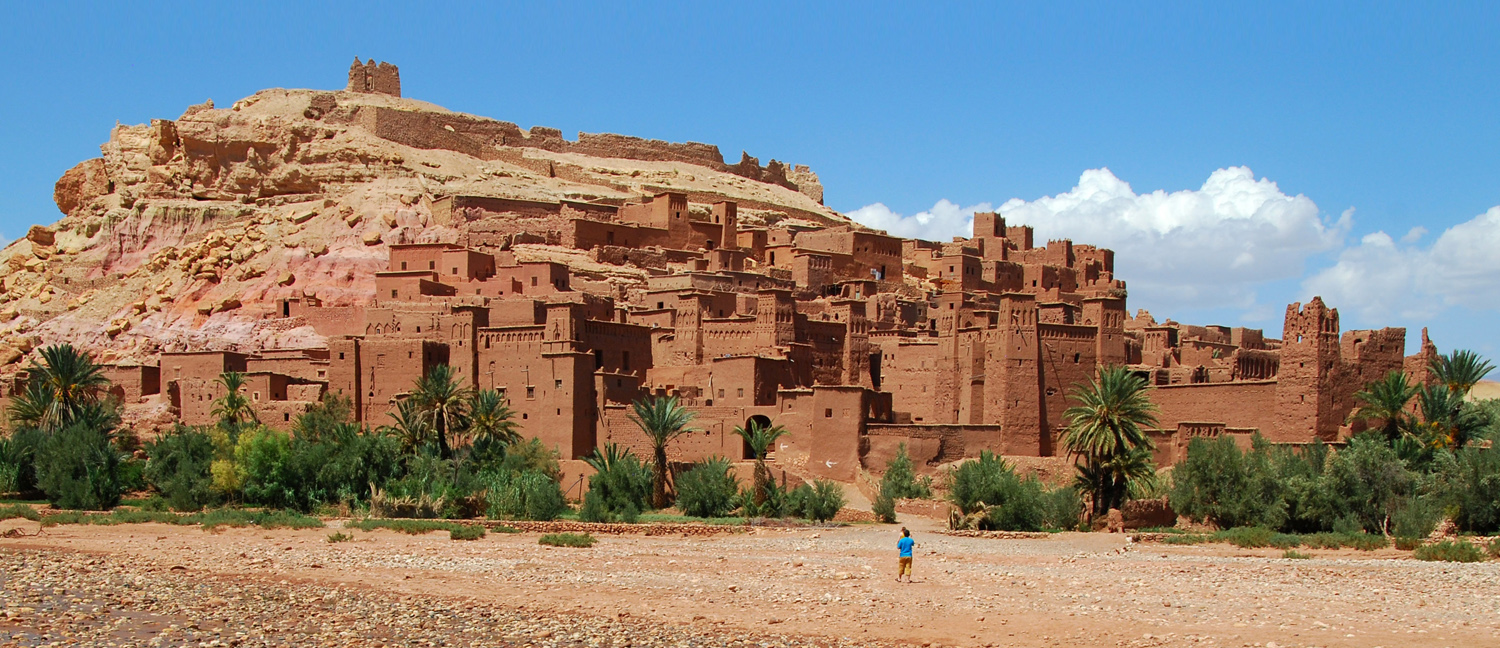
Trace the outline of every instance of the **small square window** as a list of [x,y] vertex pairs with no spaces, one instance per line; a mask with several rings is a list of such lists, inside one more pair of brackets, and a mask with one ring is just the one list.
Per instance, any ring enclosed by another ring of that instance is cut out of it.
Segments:
[[560,379],[556,379],[555,382],[555,387],[560,389],[563,385],[563,381]]
[[407,271],[407,262],[403,261],[402,263],[401,261],[401,270],[405,271],[406,269]]
[[737,391],[737,397],[742,398],[744,397],[744,389],[742,388],[738,388]]
[[392,289],[391,292],[391,298],[396,298],[398,293],[398,289]]
[[429,270],[434,270],[435,268],[435,261],[429,261]]
[[526,389],[527,399],[535,399],[535,386],[527,386]]
[[830,408],[825,408],[825,418],[832,418],[833,414],[833,410]]

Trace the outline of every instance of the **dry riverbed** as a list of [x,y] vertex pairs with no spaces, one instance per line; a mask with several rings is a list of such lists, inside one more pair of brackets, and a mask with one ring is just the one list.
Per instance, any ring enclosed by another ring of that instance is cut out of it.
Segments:
[[[350,530],[353,542],[326,543],[334,529],[308,530],[228,529],[212,534],[193,527],[146,525],[49,527],[39,535],[0,539],[0,645],[45,646],[205,645],[628,646],[934,645],[961,646],[1500,646],[1500,562],[1462,565],[1413,561],[1407,552],[1312,551],[1312,560],[1283,560],[1275,550],[1243,550],[1224,545],[1131,545],[1119,534],[1063,534],[1035,541],[962,538],[933,534],[934,523],[915,520],[917,583],[894,583],[894,526],[864,525],[838,529],[763,530],[707,537],[605,536],[590,550],[538,546],[536,534],[491,534],[477,542],[454,541],[441,531],[419,536]],[[36,532],[37,524],[10,519],[0,528]]]

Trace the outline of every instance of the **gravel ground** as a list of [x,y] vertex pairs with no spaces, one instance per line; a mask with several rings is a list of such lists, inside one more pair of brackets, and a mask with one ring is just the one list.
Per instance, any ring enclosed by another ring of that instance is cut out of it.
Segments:
[[411,537],[388,531],[350,531],[355,541],[327,544],[329,529],[303,531],[240,529],[216,533],[159,525],[49,527],[41,536],[0,540],[5,618],[0,621],[0,644],[39,645],[351,645],[723,646],[749,645],[1162,646],[1500,646],[1500,562],[1462,565],[1413,561],[1407,552],[1310,551],[1313,560],[1282,560],[1279,551],[1238,549],[1224,545],[1131,545],[1119,534],[1061,534],[1047,539],[1002,540],[936,535],[934,523],[912,522],[918,545],[916,584],[894,584],[894,527],[865,524],[843,529],[762,530],[709,537],[606,536],[592,549],[542,548],[533,534],[493,534],[474,542],[451,541],[444,532]]

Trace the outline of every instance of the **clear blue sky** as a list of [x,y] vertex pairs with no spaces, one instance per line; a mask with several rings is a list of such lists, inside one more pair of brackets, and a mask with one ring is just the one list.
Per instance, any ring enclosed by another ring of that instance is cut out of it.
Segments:
[[[890,219],[937,211],[941,199],[962,207],[1022,200],[1013,219],[1058,219],[1038,229],[1089,242],[1066,226],[1085,216],[1037,199],[1073,192],[1085,171],[1106,168],[1134,193],[1088,214],[1086,231],[1136,256],[1120,272],[1132,285],[1132,305],[1187,322],[1262,326],[1277,334],[1284,304],[1320,291],[1344,313],[1345,327],[1431,324],[1441,347],[1465,346],[1498,356],[1492,333],[1497,305],[1496,264],[1478,243],[1500,240],[1500,216],[1480,217],[1500,202],[1500,86],[1493,43],[1500,30],[1500,3],[1431,5],[1246,3],[1227,10],[1153,3],[1047,4],[1040,7],[791,3],[641,5],[630,3],[409,8],[373,2],[338,4],[307,2],[275,6],[183,4],[144,9],[99,5],[7,4],[0,40],[5,100],[0,103],[0,236],[17,237],[30,223],[54,221],[51,187],[61,172],[97,152],[113,124],[177,117],[186,106],[211,98],[223,105],[267,87],[341,88],[353,57],[373,57],[400,65],[404,94],[455,109],[529,125],[714,143],[732,160],[742,151],[811,166],[822,176],[828,205],[846,213],[875,204]],[[1226,213],[1208,203],[1245,197],[1240,185],[1208,192],[1212,173],[1244,166],[1286,195],[1306,197],[1288,216],[1266,211],[1235,228],[1213,229]],[[1192,230],[1170,230],[1180,213],[1133,196],[1158,190],[1202,192],[1199,208],[1184,208]],[[1227,297],[1202,286],[1177,291],[1166,278],[1199,272],[1234,283]],[[1117,225],[1132,205],[1157,214],[1155,225]],[[1232,246],[1254,239],[1248,263]],[[1142,262],[1143,250],[1160,250],[1162,261]],[[922,233],[948,237],[952,222]]]

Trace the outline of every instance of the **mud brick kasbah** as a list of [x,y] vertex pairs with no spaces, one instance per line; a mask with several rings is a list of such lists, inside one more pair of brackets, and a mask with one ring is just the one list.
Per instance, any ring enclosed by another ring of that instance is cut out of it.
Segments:
[[[397,66],[355,61],[344,92],[282,91],[307,129],[331,129],[325,140],[366,136],[413,173],[367,172],[411,179],[450,160],[503,162],[508,174],[607,188],[546,196],[476,192],[444,178],[402,185],[407,195],[378,215],[342,209],[365,170],[327,172],[314,159],[295,173],[275,167],[279,149],[249,144],[218,162],[189,136],[198,116],[232,112],[197,106],[176,123],[160,119],[131,140],[121,126],[99,160],[83,163],[58,182],[58,206],[78,223],[144,202],[232,205],[262,233],[274,219],[283,233],[328,220],[344,239],[281,245],[304,252],[236,275],[234,263],[193,261],[127,239],[83,275],[97,279],[123,260],[183,272],[177,298],[99,314],[114,329],[91,345],[100,349],[150,327],[153,314],[184,312],[176,327],[233,321],[270,330],[311,330],[300,346],[277,346],[266,339],[136,344],[146,357],[110,362],[107,372],[129,407],[157,401],[174,419],[190,425],[209,424],[220,372],[243,371],[261,421],[283,429],[328,391],[350,397],[360,422],[380,426],[425,370],[449,364],[466,385],[502,392],[528,436],[537,436],[567,459],[578,459],[609,441],[645,452],[645,438],[627,418],[630,402],[651,395],[676,395],[697,414],[697,431],[675,444],[673,460],[748,456],[734,427],[771,421],[790,430],[773,453],[777,464],[803,475],[849,481],[863,468],[879,472],[904,443],[919,464],[934,466],[991,451],[1012,456],[1058,457],[1070,390],[1105,365],[1125,364],[1152,383],[1161,426],[1151,432],[1161,466],[1181,460],[1192,437],[1228,435],[1247,441],[1256,432],[1277,443],[1336,442],[1359,429],[1347,421],[1357,390],[1388,371],[1403,369],[1422,381],[1435,348],[1423,331],[1419,354],[1405,357],[1405,329],[1341,331],[1338,312],[1318,298],[1286,308],[1283,340],[1253,329],[1181,324],[1130,311],[1112,251],[1067,240],[1033,241],[1033,230],[992,213],[975,213],[973,237],[942,242],[898,238],[857,225],[821,206],[822,188],[808,168],[745,158],[727,165],[716,147],[585,133],[570,142],[555,131],[451,113],[401,98]],[[686,188],[604,179],[589,159],[663,163],[758,194]],[[348,280],[323,290],[311,282],[306,263],[332,266],[357,252]],[[297,200],[311,201],[312,212],[270,217]],[[183,225],[182,246],[209,234]],[[112,226],[119,238],[132,217],[125,211]],[[59,245],[32,236],[33,254]],[[144,150],[133,159],[118,152],[133,145]]]

